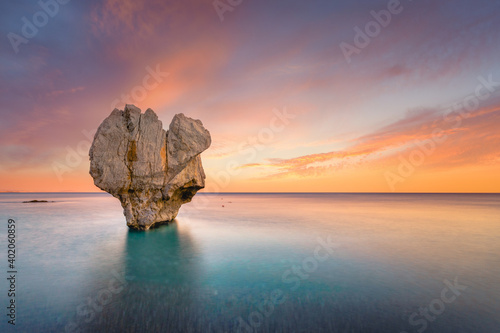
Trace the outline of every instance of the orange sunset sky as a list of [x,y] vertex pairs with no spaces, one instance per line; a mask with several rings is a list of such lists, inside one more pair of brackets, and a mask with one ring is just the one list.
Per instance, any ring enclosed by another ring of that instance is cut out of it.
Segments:
[[[44,10],[35,0],[1,4],[0,96],[1,108],[0,137],[0,191],[99,191],[89,174],[88,150],[94,133],[101,122],[116,107],[122,109],[126,103],[155,110],[166,129],[174,114],[181,113],[201,120],[212,136],[212,145],[202,156],[209,192],[500,192],[500,19],[500,3],[491,1],[402,1],[397,3],[389,1],[232,1],[174,1],[109,0],[60,3]],[[35,14],[41,11],[48,13],[46,22],[39,21],[45,17]]]

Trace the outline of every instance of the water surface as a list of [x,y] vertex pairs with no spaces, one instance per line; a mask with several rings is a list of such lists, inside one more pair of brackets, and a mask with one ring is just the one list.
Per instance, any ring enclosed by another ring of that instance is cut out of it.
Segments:
[[[2,244],[6,244],[7,219],[15,219],[17,228],[17,332],[62,332],[66,331],[99,332],[397,332],[500,332],[500,195],[482,194],[198,194],[192,203],[184,205],[174,223],[146,232],[134,232],[127,229],[119,202],[107,194],[63,193],[0,194],[1,230]],[[21,203],[33,199],[54,200],[50,203]],[[11,329],[2,316],[1,331]],[[2,291],[3,307],[8,300]],[[3,257],[6,263],[5,245]]]

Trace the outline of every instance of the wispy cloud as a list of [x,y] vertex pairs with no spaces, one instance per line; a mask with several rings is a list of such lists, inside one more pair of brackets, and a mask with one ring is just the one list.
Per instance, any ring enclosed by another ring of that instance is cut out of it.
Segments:
[[435,130],[439,128],[439,135],[448,137],[446,141],[437,145],[436,151],[426,162],[426,167],[455,168],[469,165],[488,164],[496,163],[500,156],[500,135],[497,129],[500,128],[500,106],[482,108],[472,113],[457,127],[453,121],[455,112],[444,115],[436,110],[422,110],[418,112],[409,112],[405,118],[394,122],[370,134],[362,136],[355,140],[353,145],[343,150],[300,156],[288,159],[268,159],[267,163],[247,164],[242,167],[248,168],[257,167],[263,168],[267,166],[268,170],[267,178],[282,178],[288,176],[302,176],[319,175],[345,168],[351,168],[363,165],[368,168],[373,164],[391,165],[397,163],[394,157],[408,149],[415,149],[415,143],[432,139],[435,135]]

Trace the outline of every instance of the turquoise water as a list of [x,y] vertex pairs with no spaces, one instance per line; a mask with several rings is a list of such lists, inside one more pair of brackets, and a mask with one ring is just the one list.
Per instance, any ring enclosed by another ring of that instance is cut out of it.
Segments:
[[[2,269],[7,278],[7,220],[16,220],[16,332],[373,332],[500,332],[500,195],[432,194],[198,194],[192,203],[183,206],[175,222],[147,232],[128,231],[119,201],[106,194],[0,194]],[[8,282],[3,278],[1,296],[3,310],[8,306]],[[2,332],[14,331],[4,313],[0,328]],[[47,203],[21,203],[35,198],[55,201]]]

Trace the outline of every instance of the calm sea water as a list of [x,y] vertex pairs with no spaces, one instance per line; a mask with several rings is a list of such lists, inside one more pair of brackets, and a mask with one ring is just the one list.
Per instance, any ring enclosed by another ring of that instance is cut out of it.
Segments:
[[[174,223],[146,232],[134,232],[127,229],[119,201],[106,194],[0,194],[2,272],[7,278],[7,220],[16,220],[16,331],[25,332],[404,332],[500,332],[500,195],[432,194],[198,194],[192,203],[184,205]],[[8,281],[3,277],[1,332],[13,331],[6,315]],[[55,201],[48,203],[21,203],[35,198]]]

